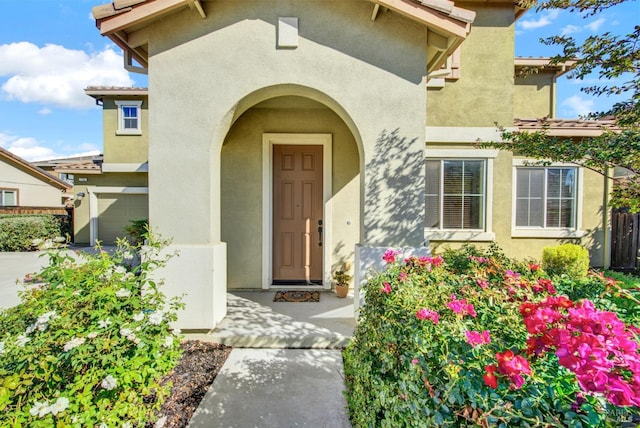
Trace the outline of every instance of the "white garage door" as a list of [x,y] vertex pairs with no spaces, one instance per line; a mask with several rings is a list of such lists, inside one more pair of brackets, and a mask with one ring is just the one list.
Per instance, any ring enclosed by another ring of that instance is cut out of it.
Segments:
[[129,225],[131,220],[148,219],[148,195],[144,194],[110,194],[106,193],[97,195],[98,199],[98,239],[105,245],[115,244],[116,238],[121,238],[126,236],[125,227]]

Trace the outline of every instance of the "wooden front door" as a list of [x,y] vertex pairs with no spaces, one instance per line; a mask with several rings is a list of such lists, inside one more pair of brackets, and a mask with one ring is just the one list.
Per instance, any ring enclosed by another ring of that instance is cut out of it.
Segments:
[[323,147],[319,145],[273,145],[273,283],[291,283],[322,284],[322,239],[323,217]]

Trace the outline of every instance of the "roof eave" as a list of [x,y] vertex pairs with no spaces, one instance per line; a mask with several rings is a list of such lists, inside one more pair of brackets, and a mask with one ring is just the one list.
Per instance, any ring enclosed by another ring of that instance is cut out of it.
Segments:
[[31,164],[27,161],[16,155],[0,147],[0,158],[4,158],[18,165],[41,180],[46,182],[62,190],[70,190],[73,186],[66,182]]

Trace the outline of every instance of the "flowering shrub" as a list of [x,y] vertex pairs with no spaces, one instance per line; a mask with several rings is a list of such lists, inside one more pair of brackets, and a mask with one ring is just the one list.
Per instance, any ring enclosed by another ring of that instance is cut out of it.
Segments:
[[[160,406],[170,386],[160,386],[157,381],[176,364],[180,354],[178,331],[171,331],[169,323],[176,320],[176,311],[181,304],[178,300],[167,300],[149,274],[155,268],[167,261],[157,255],[164,243],[149,235],[149,247],[132,247],[123,241],[114,256],[102,251],[94,255],[79,253],[72,257],[66,252],[51,252],[49,265],[39,273],[25,277],[25,289],[21,293],[22,304],[0,313],[0,426],[50,427],[55,426],[143,426],[146,421],[157,419],[154,413]],[[142,263],[134,267],[127,263],[139,249],[145,252]]]
[[608,279],[595,274],[584,280],[603,290],[596,303],[558,295],[554,278],[548,277],[538,263],[510,260],[495,246],[483,252],[472,247],[447,252],[442,256],[398,259],[398,254],[385,253],[386,270],[369,279],[364,289],[366,299],[353,340],[344,352],[347,398],[353,427],[386,426],[392,427],[439,426],[614,426],[638,416],[635,391],[639,391],[637,329],[606,309],[625,299],[606,285]]

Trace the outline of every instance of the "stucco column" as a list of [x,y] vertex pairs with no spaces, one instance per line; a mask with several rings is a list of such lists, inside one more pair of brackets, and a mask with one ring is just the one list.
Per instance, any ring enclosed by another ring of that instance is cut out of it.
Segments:
[[407,133],[401,128],[380,130],[376,135],[374,143],[368,145],[365,151],[363,187],[364,198],[363,221],[365,244],[369,246],[407,246],[418,247],[424,245],[425,193],[424,142],[423,134],[410,128]]

